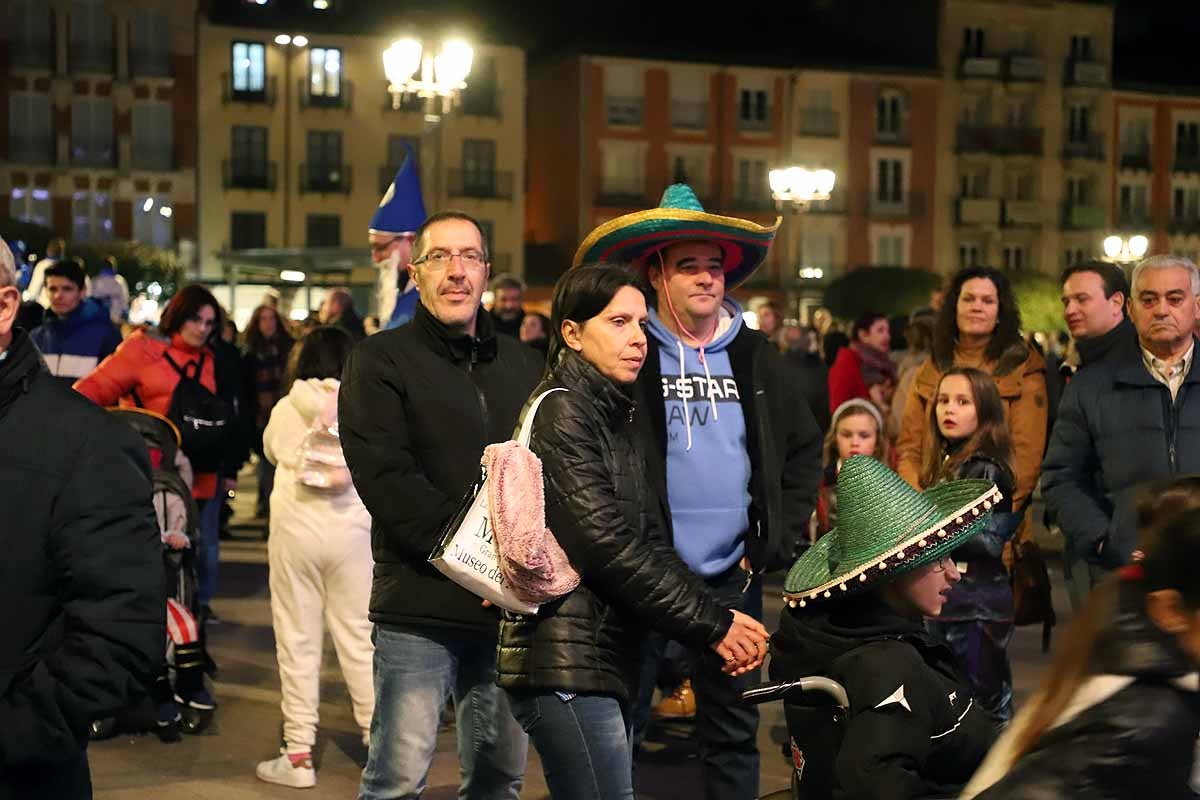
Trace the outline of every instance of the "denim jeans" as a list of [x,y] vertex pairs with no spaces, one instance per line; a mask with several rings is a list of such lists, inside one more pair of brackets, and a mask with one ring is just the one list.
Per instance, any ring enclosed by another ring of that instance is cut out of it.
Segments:
[[[761,668],[735,678],[722,673],[723,661],[710,648],[693,654],[692,684],[697,706],[695,733],[698,743],[702,780],[705,800],[752,800],[758,797],[759,781],[759,757],[757,739],[759,716],[757,708],[741,703],[741,692],[761,682]],[[719,602],[762,620],[762,577],[756,577],[745,590],[746,573],[735,567],[724,574],[705,580]],[[648,719],[652,688],[650,692],[640,691],[633,718]],[[649,652],[644,658],[656,658],[655,671],[660,653]],[[650,667],[644,665],[641,680],[645,681]]]
[[551,692],[539,694],[514,692],[509,694],[514,715],[531,738],[541,758],[544,774],[553,800],[633,800],[630,717],[616,698],[599,695],[574,695]]
[[370,732],[371,747],[360,790],[360,800],[390,800],[421,797],[436,748],[438,727],[448,698],[454,697],[461,779],[458,797],[462,800],[518,800],[525,768],[528,738],[511,714],[506,694],[496,686],[496,644],[490,637],[429,632],[421,634],[376,626],[372,636],[375,646],[373,673],[376,701]]
[[[197,574],[197,598],[201,605],[209,605],[216,592],[219,564],[219,545],[220,511],[223,502],[220,487],[217,495],[212,499],[199,501],[199,537],[196,566]],[[218,488],[223,482],[218,475]]]

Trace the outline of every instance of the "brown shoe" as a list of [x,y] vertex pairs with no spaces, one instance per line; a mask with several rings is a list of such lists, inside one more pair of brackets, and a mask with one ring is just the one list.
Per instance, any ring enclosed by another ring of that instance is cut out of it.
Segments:
[[670,694],[665,696],[655,708],[655,714],[660,717],[669,718],[691,718],[695,716],[696,710],[696,702],[690,679],[686,679]]

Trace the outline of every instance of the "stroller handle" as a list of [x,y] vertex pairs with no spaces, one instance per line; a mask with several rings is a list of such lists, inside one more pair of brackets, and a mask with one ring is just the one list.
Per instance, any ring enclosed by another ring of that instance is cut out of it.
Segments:
[[839,706],[845,709],[849,709],[849,701],[845,688],[838,682],[822,676],[810,676],[791,681],[768,683],[749,688],[742,693],[742,701],[747,704],[756,705],[785,698],[794,692],[809,692],[816,691],[825,693]]

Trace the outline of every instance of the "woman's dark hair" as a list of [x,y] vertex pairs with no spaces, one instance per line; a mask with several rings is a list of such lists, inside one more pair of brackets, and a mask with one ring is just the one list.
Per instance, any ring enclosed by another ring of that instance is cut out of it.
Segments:
[[622,264],[600,263],[583,265],[565,272],[556,283],[552,305],[549,335],[548,367],[556,364],[561,352],[566,349],[561,330],[563,321],[570,320],[581,324],[599,314],[609,304],[620,289],[629,285],[646,295],[645,282],[632,267]]
[[998,300],[998,314],[996,326],[985,351],[985,360],[997,361],[1006,349],[1022,341],[1020,334],[1021,322],[1020,313],[1008,278],[1001,272],[991,267],[976,266],[961,270],[954,276],[945,294],[943,303],[935,322],[933,337],[932,352],[934,363],[942,371],[953,365],[955,346],[958,340],[957,305],[964,284],[971,279],[987,279],[996,287]]
[[[953,479],[961,465],[973,456],[978,454],[986,456],[1012,470],[1012,444],[1003,404],[998,388],[990,375],[976,368],[954,367],[945,372],[939,382],[929,406],[929,417],[923,449],[924,457],[920,477],[921,487],[927,488],[945,480]],[[955,375],[965,377],[970,385],[975,406],[978,428],[954,454],[946,458],[948,442],[940,430],[937,420],[937,397],[946,378]]]
[[[266,350],[269,345],[274,344],[280,352],[289,349],[294,341],[287,329],[281,316],[276,308],[266,305],[260,305],[254,310],[245,330],[245,341],[248,352],[259,354]],[[268,313],[273,314],[276,319],[276,333],[269,338],[262,336],[258,325],[263,315]]]
[[865,332],[869,332],[870,328],[880,319],[887,321],[886,315],[882,313],[869,311],[864,313],[857,318],[853,324],[851,335],[851,341],[854,343],[859,343],[859,334]]
[[288,386],[298,380],[335,378],[340,379],[346,361],[355,344],[352,338],[344,329],[333,326],[318,326],[311,331],[292,349],[288,371]]
[[198,284],[192,284],[183,288],[173,296],[161,315],[159,329],[163,335],[172,336],[179,332],[185,322],[196,316],[204,306],[211,306],[215,314],[213,331],[219,333],[223,328],[224,315],[220,304],[208,289]]
[[822,343],[824,361],[828,367],[832,367],[837,358],[838,352],[843,348],[849,345],[850,341],[846,334],[840,331],[831,330],[825,334]]
[[532,317],[538,319],[542,327],[543,336],[550,339],[551,331],[551,323],[549,317],[543,314],[536,312],[526,312],[524,317]]

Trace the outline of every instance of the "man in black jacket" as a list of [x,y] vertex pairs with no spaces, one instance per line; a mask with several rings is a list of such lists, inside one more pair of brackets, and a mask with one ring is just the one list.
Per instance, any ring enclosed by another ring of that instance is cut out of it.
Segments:
[[0,239],[0,438],[6,453],[0,460],[0,545],[0,603],[6,610],[0,642],[0,800],[43,798],[74,800],[93,796],[86,754],[90,722],[127,707],[153,679],[165,651],[165,602],[161,547],[153,511],[148,457],[139,436],[83,397],[53,379],[25,330],[12,328],[20,302],[10,250]]
[[1195,341],[1192,333],[1200,301],[1200,270],[1187,258],[1157,255],[1140,263],[1134,270],[1132,294],[1128,306],[1139,347],[1118,345],[1109,356],[1080,370],[1066,388],[1042,470],[1042,484],[1048,510],[1057,517],[1073,556],[1086,563],[1091,586],[1106,573],[1129,561],[1137,543],[1136,498],[1143,484],[1175,474],[1200,472],[1200,370],[1194,369]]
[[[730,606],[761,620],[763,572],[790,566],[797,540],[806,532],[819,479],[821,434],[798,385],[797,375],[766,337],[742,325],[742,310],[725,292],[747,278],[764,260],[776,229],[704,212],[689,186],[678,184],[667,189],[660,208],[611,221],[590,234],[580,247],[575,263],[603,259],[629,260],[645,269],[656,296],[648,330],[648,353],[636,386],[638,433],[647,461],[648,480],[660,499],[666,530],[682,560]],[[759,681],[757,670],[732,680],[721,672],[720,659],[698,652],[691,680],[696,697],[696,727],[706,798],[758,798],[757,712],[740,701],[741,690]],[[657,665],[656,645],[649,646],[634,723],[645,721]],[[711,231],[710,240],[696,231]]]
[[369,616],[374,623],[376,700],[369,758],[359,795],[364,800],[419,796],[435,751],[437,729],[447,697],[455,698],[463,797],[485,799],[519,797],[528,739],[512,717],[503,693],[496,686],[496,644],[499,622],[497,611],[441,575],[427,562],[441,532],[478,476],[484,446],[509,439],[521,409],[542,373],[539,355],[510,337],[496,335],[489,315],[479,309],[489,269],[482,233],[476,220],[456,211],[432,215],[417,233],[409,268],[421,297],[412,323],[368,338],[355,349],[346,365],[339,400],[339,426],[343,450],[358,492],[372,516],[372,550],[376,561]]

